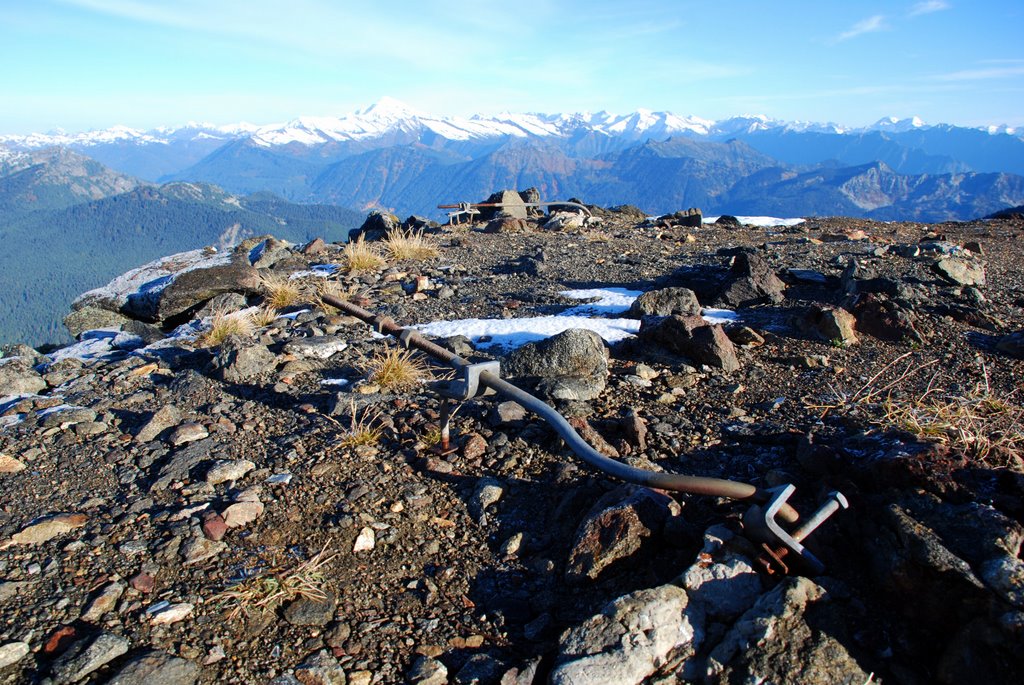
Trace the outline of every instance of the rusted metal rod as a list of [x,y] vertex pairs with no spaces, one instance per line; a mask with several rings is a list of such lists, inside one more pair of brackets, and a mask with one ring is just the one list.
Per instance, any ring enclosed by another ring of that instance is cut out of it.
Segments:
[[[715,496],[764,504],[772,498],[772,493],[750,484],[724,479],[652,472],[616,461],[599,453],[583,440],[568,422],[557,411],[541,400],[506,381],[491,371],[479,371],[473,375],[473,382],[493,390],[500,395],[516,402],[545,420],[563,439],[573,452],[589,465],[621,480],[649,487],[701,495]],[[401,327],[389,318],[376,315],[343,299],[325,293],[321,298],[324,302],[371,325],[380,333],[394,336],[406,347],[415,347],[437,360],[450,365],[457,370],[478,366],[426,339],[415,330]],[[776,514],[787,523],[795,523],[800,517],[792,506],[784,503]],[[474,386],[467,395],[474,396],[477,390]]]
[[554,201],[556,202],[517,203],[513,205],[505,203],[469,203],[443,204],[437,205],[437,209],[458,209],[465,210],[483,207],[490,208],[496,208],[510,206],[541,207],[546,206],[568,206],[580,209],[589,216],[593,216],[591,212],[584,204],[568,201]]

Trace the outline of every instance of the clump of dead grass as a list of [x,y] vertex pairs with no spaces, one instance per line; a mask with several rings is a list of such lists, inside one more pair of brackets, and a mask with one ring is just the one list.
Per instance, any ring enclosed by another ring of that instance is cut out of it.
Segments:
[[302,562],[288,566],[280,566],[243,578],[216,595],[211,599],[227,608],[227,616],[229,620],[258,613],[271,612],[283,604],[301,597],[318,602],[327,601],[327,594],[323,587],[325,580],[323,569],[336,555],[328,554],[330,543],[327,543],[316,555]]
[[277,311],[267,306],[262,306],[255,310],[250,316],[254,326],[261,328],[269,326],[279,317]]
[[383,433],[381,416],[379,410],[367,407],[361,414],[356,410],[354,401],[350,406],[350,423],[344,430],[338,442],[339,447],[348,448],[377,445],[381,440]]
[[907,389],[912,379],[938,364],[938,360],[923,362],[909,361],[901,371],[896,370],[893,380],[883,383],[879,379],[893,373],[899,363],[911,356],[912,352],[896,358],[852,393],[845,393],[830,385],[830,400],[820,404],[807,404],[811,408],[820,411],[820,419],[832,413],[850,416],[860,415],[870,423],[881,428],[902,430],[922,440],[945,445],[968,456],[993,466],[1019,468],[1024,458],[1024,409],[1013,393],[1002,397],[991,388],[985,367],[980,368],[982,379],[966,392],[944,389],[941,371],[933,373],[922,389],[911,391]]
[[385,390],[392,391],[400,391],[414,389],[430,377],[430,371],[423,359],[411,350],[404,350],[397,348],[389,348],[377,352],[365,362],[365,372],[368,380]]
[[202,347],[216,347],[220,345],[229,337],[233,335],[247,337],[253,334],[254,330],[253,318],[249,312],[236,312],[218,311],[212,315],[209,328],[197,338],[196,343]]
[[373,271],[384,267],[387,263],[376,246],[366,242],[361,234],[355,241],[348,241],[343,250],[346,271],[351,274]]
[[440,253],[437,243],[432,239],[425,236],[422,230],[418,231],[411,230],[407,232],[397,228],[388,231],[384,243],[384,247],[393,259],[400,261],[406,260],[421,261],[438,257]]
[[264,306],[273,310],[280,310],[300,303],[304,296],[304,288],[299,279],[292,279],[285,275],[267,271],[261,271],[259,276],[260,288],[264,295]]

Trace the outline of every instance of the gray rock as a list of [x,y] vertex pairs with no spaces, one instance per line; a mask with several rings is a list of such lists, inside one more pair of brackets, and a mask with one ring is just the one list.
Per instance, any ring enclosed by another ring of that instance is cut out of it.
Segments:
[[192,685],[198,681],[200,670],[199,666],[193,662],[158,650],[152,650],[132,658],[108,681],[107,685]]
[[130,644],[129,639],[107,632],[102,632],[94,637],[86,637],[72,644],[70,648],[55,661],[52,667],[52,677],[55,685],[77,682],[128,651]]
[[986,280],[985,269],[983,265],[977,262],[952,257],[939,260],[933,267],[936,273],[945,279],[955,284],[965,286],[972,286],[985,285]]
[[605,386],[608,373],[607,352],[603,341],[599,335],[591,331],[582,329],[570,329],[548,339],[524,345],[510,353],[502,362],[502,372],[507,377],[527,380],[535,383],[542,379],[573,379],[581,382],[571,389],[576,399],[587,400],[597,397]]
[[684,614],[687,604],[687,592],[674,585],[663,585],[637,591],[619,598],[604,608],[601,613],[565,633],[560,642],[556,666],[550,676],[551,685],[637,685],[662,666],[669,655],[685,655],[687,646],[693,638],[693,631]]
[[437,660],[429,657],[421,656],[414,663],[412,667],[406,674],[409,682],[415,685],[448,685],[448,671],[444,664]]
[[216,556],[227,548],[227,544],[223,542],[208,539],[202,535],[197,535],[190,538],[182,544],[180,550],[184,565],[194,565]]
[[121,313],[90,305],[72,311],[64,317],[63,324],[72,336],[77,337],[84,331],[107,328],[120,328],[131,319]]
[[319,601],[306,597],[300,597],[289,604],[284,611],[284,618],[290,624],[298,626],[325,626],[333,620],[337,605],[336,599],[329,593],[324,601]]
[[813,305],[796,321],[798,329],[821,340],[839,343],[844,346],[858,342],[855,327],[856,321],[854,315],[842,308]]
[[808,620],[811,609],[831,601],[825,589],[805,577],[790,577],[758,600],[754,606],[741,617],[713,650],[708,660],[707,678],[714,682],[737,682],[755,673],[762,682],[785,684],[829,685],[833,684],[860,685],[871,681],[871,674],[863,670],[837,639],[816,620]]
[[648,489],[634,486],[623,486],[604,495],[598,500],[579,525],[566,567],[566,577],[569,582],[577,583],[596,579],[613,564],[637,554],[645,545],[657,543],[666,520],[673,514],[673,501],[667,496]]
[[104,615],[112,610],[126,589],[124,584],[115,581],[108,584],[103,588],[99,592],[91,601],[81,617],[82,620],[88,622],[96,622]]
[[346,685],[347,680],[345,672],[336,658],[326,650],[321,651],[307,658],[295,668],[295,678],[304,685]]
[[746,307],[766,303],[780,303],[784,298],[785,284],[774,272],[764,258],[756,254],[744,252],[736,256],[730,271],[729,281],[718,299],[724,304],[735,307]]
[[291,256],[290,243],[267,235],[248,251],[247,256],[249,263],[254,267],[259,269],[272,267],[283,259]]
[[514,401],[504,401],[494,405],[490,415],[490,423],[495,426],[523,420],[529,415],[526,409]]
[[135,440],[140,443],[148,442],[157,438],[166,430],[181,423],[182,417],[180,412],[175,405],[169,404],[162,407],[151,415],[135,435]]
[[292,354],[300,358],[326,360],[335,354],[344,350],[348,346],[346,340],[338,336],[315,336],[290,341],[285,345],[283,351],[288,354]]
[[226,482],[239,480],[256,467],[255,463],[251,461],[242,459],[244,460],[217,460],[207,472],[205,478],[207,483],[214,485],[220,484]]
[[1003,336],[998,339],[996,343],[996,349],[1013,357],[1024,359],[1024,330],[1020,330]]
[[204,249],[171,255],[126,272],[103,287],[85,293],[73,302],[72,309],[76,313],[90,307],[118,313],[128,317],[157,322],[176,316],[222,293],[229,292],[257,292],[259,287],[256,271],[249,265],[245,254],[222,253]]
[[480,219],[487,221],[498,218],[528,219],[528,213],[522,198],[519,193],[513,190],[502,190],[488,197],[484,204],[501,204],[503,207],[480,207]]
[[673,315],[659,319],[651,317],[642,321],[639,336],[641,340],[651,342],[671,352],[683,355],[697,362],[722,369],[727,372],[737,371],[740,367],[733,344],[724,331],[721,325],[708,323],[698,316],[687,316]]
[[506,665],[489,654],[482,653],[472,655],[456,674],[454,681],[457,685],[485,685],[498,682],[506,669]]
[[[703,625],[705,617],[716,620],[725,621],[733,619],[749,609],[760,596],[764,588],[760,576],[754,568],[750,558],[738,550],[733,533],[721,525],[707,529],[704,538],[704,546],[696,562],[684,572],[680,580],[690,598],[688,611],[699,610],[702,615],[699,622]],[[696,628],[697,621],[692,620]]]
[[469,503],[470,514],[482,525],[486,520],[486,512],[489,507],[497,503],[501,499],[505,492],[505,487],[501,482],[493,478],[487,477],[480,479]]
[[0,396],[23,394],[36,394],[46,389],[47,383],[43,378],[33,367],[33,360],[23,357],[8,357],[0,360]]
[[17,663],[30,653],[30,647],[26,642],[20,641],[5,643],[0,648],[0,670]]
[[384,239],[389,232],[399,230],[401,223],[398,217],[392,214],[373,209],[367,216],[362,225],[356,233],[367,241],[379,241]]
[[694,292],[687,288],[670,287],[646,292],[639,296],[631,305],[627,315],[632,318],[641,318],[645,316],[668,316],[672,314],[689,315],[700,315],[701,307]]
[[206,438],[185,445],[177,450],[166,464],[159,468],[154,479],[151,489],[155,491],[166,490],[174,480],[182,481],[189,478],[191,470],[210,456],[210,452],[218,445],[214,438]]
[[249,383],[272,371],[276,363],[276,357],[265,345],[252,343],[236,336],[230,336],[222,343],[212,363],[214,374],[226,383]]
[[173,428],[168,436],[168,441],[172,446],[176,447],[203,439],[209,436],[209,432],[202,424],[195,422],[185,422]]
[[868,293],[859,299],[853,311],[856,317],[857,330],[882,340],[887,340],[896,342],[911,341],[922,343],[926,341],[925,336],[917,329],[918,317],[913,311],[902,306],[883,295]]

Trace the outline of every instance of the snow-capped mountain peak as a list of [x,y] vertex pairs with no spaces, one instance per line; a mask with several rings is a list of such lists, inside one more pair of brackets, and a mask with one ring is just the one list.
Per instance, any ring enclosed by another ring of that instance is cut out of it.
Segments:
[[871,126],[867,127],[867,130],[898,132],[904,132],[921,128],[926,126],[925,122],[917,116],[901,119],[894,117],[884,117]]

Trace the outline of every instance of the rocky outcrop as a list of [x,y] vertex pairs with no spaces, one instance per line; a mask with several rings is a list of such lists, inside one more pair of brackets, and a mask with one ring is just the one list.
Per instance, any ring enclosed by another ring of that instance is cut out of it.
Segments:
[[545,395],[557,400],[591,400],[598,396],[605,386],[608,373],[607,350],[601,337],[592,331],[580,329],[571,329],[539,342],[524,345],[505,357],[502,363],[502,372],[509,377],[535,384]]

